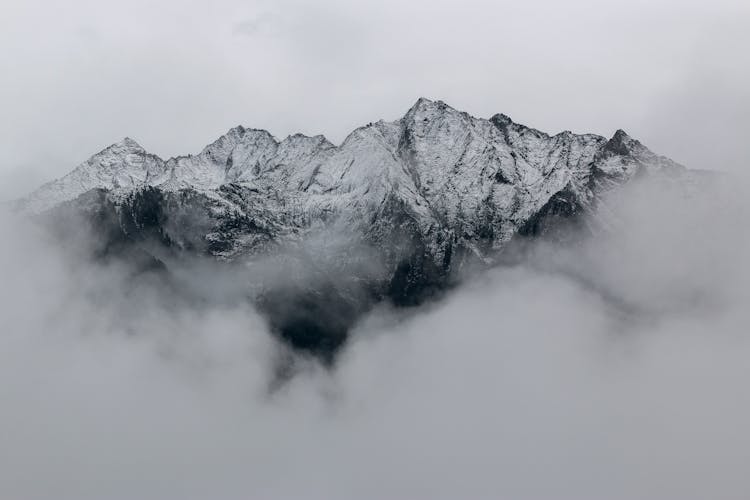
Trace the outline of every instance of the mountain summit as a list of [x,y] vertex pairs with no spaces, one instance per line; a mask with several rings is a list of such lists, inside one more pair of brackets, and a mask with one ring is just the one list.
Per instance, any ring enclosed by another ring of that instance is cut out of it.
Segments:
[[259,264],[266,272],[248,279],[248,296],[265,312],[275,330],[297,347],[327,354],[334,351],[361,313],[377,301],[386,300],[398,305],[416,304],[453,282],[459,270],[471,264],[491,265],[505,246],[514,239],[559,232],[570,223],[583,224],[595,213],[605,194],[638,177],[652,175],[672,179],[691,177],[690,171],[670,160],[656,154],[619,129],[612,138],[567,132],[551,135],[517,123],[501,113],[486,119],[476,118],[440,102],[421,98],[398,121],[370,123],[351,132],[338,147],[324,137],[296,134],[279,141],[267,131],[236,126],[197,154],[162,160],[128,138],[97,153],[66,176],[44,185],[17,203],[22,212],[59,218],[72,213],[88,217],[108,252],[145,252],[168,268],[185,255],[202,256],[230,265]]

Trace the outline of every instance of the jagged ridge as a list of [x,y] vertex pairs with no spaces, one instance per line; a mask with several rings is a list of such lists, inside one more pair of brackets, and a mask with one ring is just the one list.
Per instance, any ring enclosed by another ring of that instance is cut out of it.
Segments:
[[[284,266],[296,269],[282,285],[268,278],[255,296],[279,331],[295,338],[300,346],[333,350],[366,305],[386,298],[398,304],[416,304],[444,285],[468,262],[491,264],[495,256],[513,237],[538,235],[560,227],[558,221],[595,212],[602,195],[639,175],[688,176],[686,168],[654,153],[619,129],[611,139],[591,134],[578,135],[567,131],[552,136],[512,121],[507,115],[497,114],[488,119],[475,118],[444,103],[421,98],[401,119],[391,122],[380,121],[355,129],[338,147],[321,136],[293,135],[279,142],[265,130],[236,127],[197,154],[162,160],[128,138],[101,151],[64,177],[43,186],[17,204],[22,211],[41,214],[59,206],[83,213],[107,212],[125,238],[136,245],[147,235],[169,247],[171,252],[210,255],[226,261],[250,261],[284,256]],[[324,327],[312,319],[317,315],[336,325],[334,343]],[[294,309],[303,312],[301,321],[288,307],[279,307],[284,302],[299,303]],[[330,303],[339,304],[330,315]],[[317,338],[327,339],[323,348]]]

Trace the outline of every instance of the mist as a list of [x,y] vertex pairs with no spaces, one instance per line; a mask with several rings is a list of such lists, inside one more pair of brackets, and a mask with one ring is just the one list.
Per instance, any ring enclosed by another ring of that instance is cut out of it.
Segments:
[[[91,262],[81,250],[90,242],[64,246],[41,227],[5,214],[0,225],[6,238],[0,249],[0,318],[0,497],[16,499],[385,498],[648,499],[747,498],[750,463],[750,393],[745,389],[750,376],[750,281],[747,183],[738,178],[718,177],[711,187],[686,195],[659,184],[636,183],[608,201],[601,213],[611,229],[563,246],[542,242],[526,247],[522,258],[473,278],[435,302],[409,311],[380,306],[359,323],[332,369],[290,351],[271,334],[264,318],[247,303],[213,290],[214,300],[195,301],[196,292],[170,288],[154,276],[136,280],[126,264]],[[293,377],[270,391],[278,356],[294,356],[298,367]]]

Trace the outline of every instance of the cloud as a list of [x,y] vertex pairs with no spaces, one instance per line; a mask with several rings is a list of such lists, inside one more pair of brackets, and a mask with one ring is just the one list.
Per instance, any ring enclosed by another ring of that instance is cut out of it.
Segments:
[[285,355],[253,308],[208,286],[184,294],[155,277],[136,276],[123,264],[90,263],[76,246],[63,247],[41,229],[4,218],[1,229],[8,238],[0,250],[0,313],[4,324],[0,341],[0,497],[25,499],[234,498],[494,498],[660,499],[744,498],[750,405],[744,386],[749,376],[750,275],[747,195],[740,181],[686,198],[659,185],[635,185],[626,195],[608,200],[618,231],[563,248],[539,243],[519,263],[491,270],[435,304],[407,312],[380,307],[361,322],[333,372],[303,360],[295,377],[273,393],[268,390],[277,356]]

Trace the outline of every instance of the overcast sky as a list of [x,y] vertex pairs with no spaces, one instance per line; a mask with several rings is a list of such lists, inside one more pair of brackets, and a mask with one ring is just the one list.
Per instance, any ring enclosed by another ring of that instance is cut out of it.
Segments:
[[554,133],[565,129],[609,135],[621,127],[656,151],[694,168],[741,170],[750,154],[750,64],[746,53],[750,45],[750,3],[745,0],[614,0],[530,1],[436,0],[359,2],[350,0],[167,1],[5,0],[0,5],[0,182],[0,200],[16,196],[49,179],[65,174],[96,151],[129,135],[150,151],[164,157],[195,152],[236,124],[267,129],[280,138],[294,132],[323,133],[336,143],[357,126],[376,119],[398,119],[420,95],[445,102],[483,118],[502,111],[520,122]]

